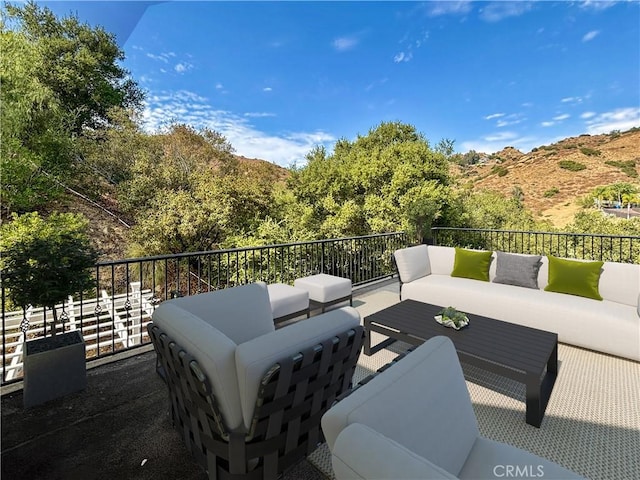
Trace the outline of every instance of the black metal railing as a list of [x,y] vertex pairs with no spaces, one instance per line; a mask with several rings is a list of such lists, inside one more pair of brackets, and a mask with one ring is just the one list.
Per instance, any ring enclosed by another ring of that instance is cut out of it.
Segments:
[[391,252],[408,245],[407,237],[403,232],[356,237],[209,251],[100,262],[95,267],[95,287],[89,291],[81,292],[58,307],[59,317],[65,323],[52,327],[52,311],[45,309],[14,310],[8,303],[6,293],[2,286],[2,384],[9,383],[21,379],[22,353],[24,338],[31,339],[50,334],[53,327],[57,331],[80,330],[86,343],[88,359],[98,358],[150,343],[146,327],[157,304],[171,297],[191,295],[257,281],[292,284],[294,279],[318,273],[325,273],[351,279],[354,286],[368,283],[393,275],[395,271],[391,263]]
[[631,236],[573,233],[521,231],[511,230],[498,230],[440,227],[433,227],[432,232],[434,245],[452,246],[519,253],[547,255],[570,258],[640,264],[640,236]]

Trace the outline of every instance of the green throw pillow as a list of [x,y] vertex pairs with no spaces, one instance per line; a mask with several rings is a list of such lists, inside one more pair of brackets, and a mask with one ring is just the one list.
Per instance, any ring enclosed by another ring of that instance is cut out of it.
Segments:
[[480,280],[489,282],[489,269],[492,255],[492,251],[475,251],[459,248],[455,248],[455,257],[453,270],[451,274],[452,277],[459,277]]
[[548,255],[548,284],[544,290],[553,292],[569,294],[589,298],[596,300],[603,300],[598,290],[603,261],[583,262],[563,259]]

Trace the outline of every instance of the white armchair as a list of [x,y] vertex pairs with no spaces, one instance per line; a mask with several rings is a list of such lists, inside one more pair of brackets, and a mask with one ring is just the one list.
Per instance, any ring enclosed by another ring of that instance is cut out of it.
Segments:
[[450,478],[473,479],[506,478],[508,467],[513,474],[517,468],[518,478],[568,479],[580,477],[558,465],[518,448],[480,437],[475,415],[459,361],[452,343],[447,337],[434,337],[332,407],[322,418],[322,427],[331,452],[334,471],[337,479],[429,479]]
[[263,284],[252,284],[166,301],[157,308],[148,329],[168,386],[173,424],[182,436],[192,454],[212,478],[273,478],[314,450],[323,439],[319,424],[321,417],[339,394],[349,388],[362,343],[363,331],[357,311],[347,307],[275,330],[267,287]]

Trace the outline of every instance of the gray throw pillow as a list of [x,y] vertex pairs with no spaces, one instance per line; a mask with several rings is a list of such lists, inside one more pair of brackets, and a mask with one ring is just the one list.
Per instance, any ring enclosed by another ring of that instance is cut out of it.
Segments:
[[541,264],[541,256],[537,255],[526,255],[506,253],[497,251],[496,275],[493,282],[524,287],[529,288],[538,289],[538,274]]

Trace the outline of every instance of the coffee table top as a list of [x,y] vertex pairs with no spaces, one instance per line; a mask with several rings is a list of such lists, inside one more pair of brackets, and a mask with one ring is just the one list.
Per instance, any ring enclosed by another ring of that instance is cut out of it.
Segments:
[[469,325],[458,331],[439,324],[433,318],[443,307],[411,300],[406,300],[366,317],[364,323],[376,324],[399,331],[416,338],[416,344],[438,335],[448,336],[452,341],[461,357],[476,358],[486,363],[494,363],[502,369],[511,369],[522,374],[542,374],[552,351],[557,345],[557,334],[541,330],[468,313]]

